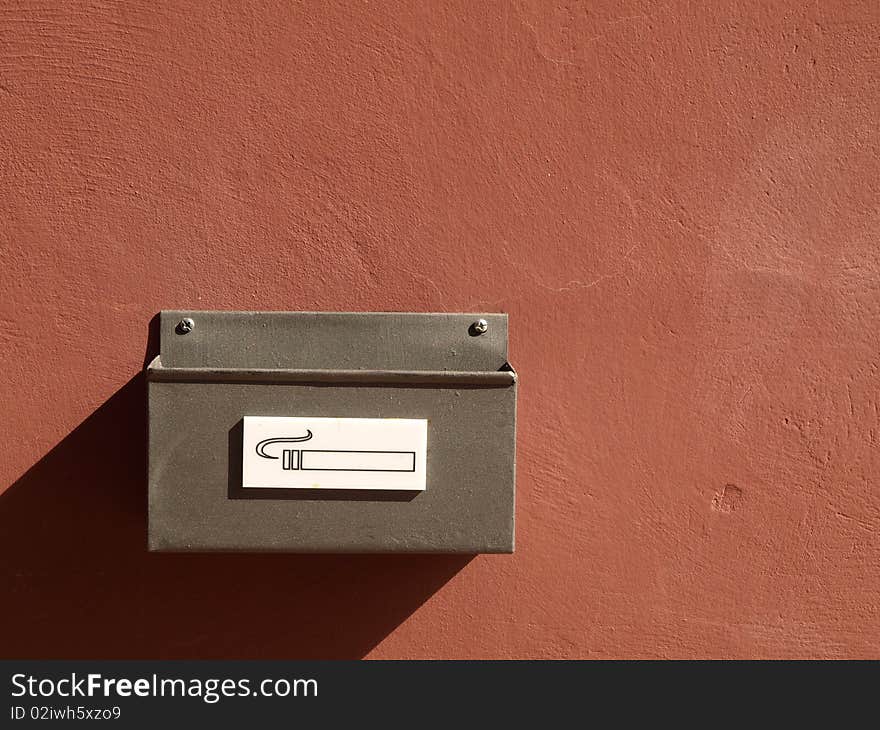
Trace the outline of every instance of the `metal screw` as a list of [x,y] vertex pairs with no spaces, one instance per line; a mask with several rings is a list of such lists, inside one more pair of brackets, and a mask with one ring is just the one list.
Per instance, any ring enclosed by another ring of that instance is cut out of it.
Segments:
[[195,325],[193,318],[184,318],[177,324],[176,328],[176,332],[181,335],[184,335],[189,333],[194,329]]
[[488,324],[487,320],[481,318],[476,321],[471,325],[470,329],[473,336],[478,336],[484,334],[488,329]]

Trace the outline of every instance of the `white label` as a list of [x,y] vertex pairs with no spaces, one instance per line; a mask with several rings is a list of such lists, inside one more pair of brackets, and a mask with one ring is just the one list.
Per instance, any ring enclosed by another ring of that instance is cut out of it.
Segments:
[[248,416],[243,418],[243,451],[242,470],[243,488],[354,489],[423,491],[426,486],[427,419],[319,418],[293,417],[258,417]]

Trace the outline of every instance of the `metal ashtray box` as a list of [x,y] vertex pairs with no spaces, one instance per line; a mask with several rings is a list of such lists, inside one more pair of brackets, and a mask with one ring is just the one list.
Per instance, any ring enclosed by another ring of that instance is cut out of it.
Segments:
[[501,314],[215,312],[166,311],[160,314],[160,353],[147,368],[149,423],[149,549],[155,551],[402,552],[443,553],[512,553],[514,542],[516,375],[507,360],[507,315]]

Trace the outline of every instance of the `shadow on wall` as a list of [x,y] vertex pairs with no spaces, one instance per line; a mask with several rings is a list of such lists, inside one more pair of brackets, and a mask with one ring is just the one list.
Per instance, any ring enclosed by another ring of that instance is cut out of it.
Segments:
[[402,555],[156,554],[147,553],[146,438],[145,378],[138,374],[0,496],[0,586],[0,644],[4,658],[361,658],[469,562],[472,556]]

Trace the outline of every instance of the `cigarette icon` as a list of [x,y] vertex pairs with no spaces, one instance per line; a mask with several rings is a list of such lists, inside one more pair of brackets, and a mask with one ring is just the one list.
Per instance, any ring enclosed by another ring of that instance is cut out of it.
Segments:
[[[415,451],[294,449],[284,448],[281,452],[281,465],[283,470],[318,471],[389,472],[415,472],[415,459],[416,455]],[[256,453],[263,458],[278,459],[280,457],[265,452],[266,447],[277,444],[303,442],[312,439],[312,432],[307,430],[307,436],[271,438],[260,441],[256,446]]]
[[315,450],[285,449],[282,453],[282,468],[286,470],[319,471],[397,472],[415,472],[415,452],[393,451]]

